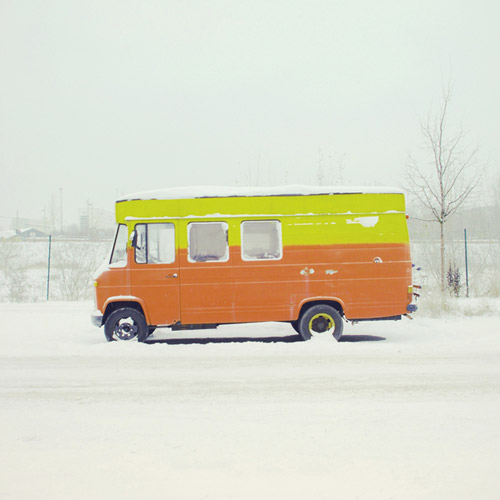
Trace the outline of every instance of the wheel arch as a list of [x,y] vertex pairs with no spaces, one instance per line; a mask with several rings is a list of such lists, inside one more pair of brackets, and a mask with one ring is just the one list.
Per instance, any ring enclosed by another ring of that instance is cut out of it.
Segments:
[[104,324],[109,316],[112,312],[118,309],[127,307],[135,309],[143,315],[147,323],[149,326],[149,322],[145,307],[140,299],[135,297],[127,297],[126,299],[123,297],[110,297],[106,303],[104,309],[102,324]]
[[342,317],[345,317],[345,307],[344,303],[340,299],[334,298],[315,298],[313,299],[307,299],[303,301],[300,305],[297,318],[299,318],[309,309],[314,306],[319,305],[328,305],[336,309]]

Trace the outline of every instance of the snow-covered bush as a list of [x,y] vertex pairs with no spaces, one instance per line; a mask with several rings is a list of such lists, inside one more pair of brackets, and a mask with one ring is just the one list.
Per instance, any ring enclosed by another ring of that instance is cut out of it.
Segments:
[[452,296],[459,297],[462,286],[461,279],[461,274],[459,269],[454,263],[453,266],[450,262],[446,275],[446,279],[447,285],[449,291]]
[[56,247],[54,253],[54,279],[55,283],[54,298],[75,301],[90,298],[93,292],[92,285],[93,274],[105,256],[108,245],[103,246],[92,242],[60,242]]
[[[49,245],[48,240],[30,240],[26,241],[0,241],[0,301],[10,301],[14,302],[46,300],[47,294],[48,263]],[[58,240],[52,238],[50,275],[49,286],[51,300],[78,300],[91,298],[93,291],[92,280],[94,272],[105,257],[112,242],[106,241]]]
[[19,250],[18,246],[13,242],[3,240],[0,244],[0,252],[1,282],[2,294],[5,295],[6,299],[13,302],[21,302],[29,300],[30,294],[30,289],[26,262]]
[[[500,297],[500,241],[479,239],[468,241],[468,285],[470,297]],[[411,249],[412,260],[415,265],[413,276],[414,282],[423,286],[422,295],[428,294],[429,290],[439,286],[439,243],[435,240],[413,240]],[[467,290],[464,240],[455,239],[447,242],[447,261],[452,265],[450,289],[455,296],[466,296]],[[460,282],[455,283],[459,276]],[[415,270],[420,267],[420,271]]]

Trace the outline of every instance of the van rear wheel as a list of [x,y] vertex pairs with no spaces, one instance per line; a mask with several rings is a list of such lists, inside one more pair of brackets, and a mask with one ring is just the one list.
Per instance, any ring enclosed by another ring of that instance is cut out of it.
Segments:
[[148,327],[143,314],[135,309],[126,307],[115,310],[110,314],[106,320],[104,327],[105,336],[108,341],[116,341],[114,340],[126,341],[136,339],[140,342],[144,342],[147,338],[148,334]]
[[298,321],[298,330],[303,340],[308,340],[314,337],[318,337],[331,336],[338,341],[342,335],[343,329],[343,323],[341,315],[334,307],[328,305],[320,304],[311,307],[302,313]]

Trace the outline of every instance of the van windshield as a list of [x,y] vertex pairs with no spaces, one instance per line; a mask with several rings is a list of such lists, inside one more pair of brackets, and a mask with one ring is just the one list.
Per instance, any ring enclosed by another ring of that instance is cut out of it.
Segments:
[[127,255],[126,251],[128,235],[127,226],[123,224],[119,224],[117,228],[114,244],[110,261],[110,264],[113,264],[118,267],[126,265]]

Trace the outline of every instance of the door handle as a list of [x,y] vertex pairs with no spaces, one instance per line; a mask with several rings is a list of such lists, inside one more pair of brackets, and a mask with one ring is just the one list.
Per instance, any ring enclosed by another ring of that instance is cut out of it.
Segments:
[[178,274],[176,273],[173,274],[167,275],[166,274],[166,278],[177,278],[178,276]]

